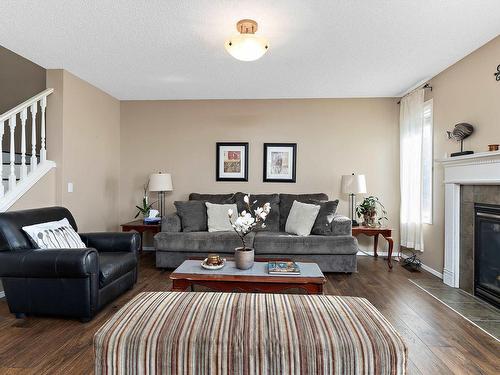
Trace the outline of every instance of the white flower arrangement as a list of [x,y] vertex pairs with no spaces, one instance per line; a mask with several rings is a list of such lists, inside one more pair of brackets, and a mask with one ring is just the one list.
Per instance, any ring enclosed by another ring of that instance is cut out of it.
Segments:
[[265,228],[265,221],[271,209],[270,203],[266,203],[261,207],[259,207],[254,210],[252,207],[258,201],[254,201],[251,205],[250,202],[250,198],[247,194],[244,197],[244,202],[248,210],[243,210],[238,216],[234,223],[230,221],[234,213],[232,209],[229,209],[228,212],[229,219],[234,230],[240,238],[243,244],[243,250],[247,249],[245,240],[245,236],[251,232],[259,228]]

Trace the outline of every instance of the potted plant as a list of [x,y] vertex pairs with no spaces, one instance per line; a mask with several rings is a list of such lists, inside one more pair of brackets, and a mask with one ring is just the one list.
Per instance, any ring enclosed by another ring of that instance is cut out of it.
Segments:
[[143,219],[149,216],[149,211],[150,211],[154,203],[149,203],[148,200],[148,194],[149,180],[143,187],[143,191],[144,191],[143,195],[142,204],[141,206],[137,205],[135,206],[138,210],[137,215],[136,213],[135,218],[142,214],[143,218]]
[[359,218],[363,217],[363,225],[373,227],[377,226],[381,226],[383,220],[388,220],[386,216],[387,214],[385,208],[378,198],[379,197],[369,196],[364,199],[356,208],[356,213]]
[[238,269],[248,269],[252,267],[254,262],[254,249],[247,246],[245,239],[246,236],[253,231],[259,228],[266,228],[264,223],[271,208],[270,203],[266,203],[262,206],[254,210],[252,207],[256,202],[255,200],[251,206],[249,196],[245,194],[244,200],[247,210],[242,211],[238,216],[234,223],[231,222],[231,219],[234,213],[232,209],[228,209],[228,216],[232,227],[241,240],[243,246],[235,249],[235,264]]

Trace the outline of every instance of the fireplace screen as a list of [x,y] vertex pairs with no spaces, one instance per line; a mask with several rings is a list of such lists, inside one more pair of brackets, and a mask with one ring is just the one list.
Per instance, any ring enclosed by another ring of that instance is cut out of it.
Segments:
[[474,291],[476,296],[500,307],[500,206],[495,205],[475,204],[475,219],[474,274]]

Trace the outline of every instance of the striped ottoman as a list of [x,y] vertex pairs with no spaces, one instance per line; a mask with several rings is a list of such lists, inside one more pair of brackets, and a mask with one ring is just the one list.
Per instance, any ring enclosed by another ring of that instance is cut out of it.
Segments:
[[329,374],[405,374],[407,359],[407,350],[401,338],[391,325],[367,300],[362,298],[315,295],[302,295],[227,293],[150,292],[140,293],[99,329],[94,338],[95,362],[96,374]]

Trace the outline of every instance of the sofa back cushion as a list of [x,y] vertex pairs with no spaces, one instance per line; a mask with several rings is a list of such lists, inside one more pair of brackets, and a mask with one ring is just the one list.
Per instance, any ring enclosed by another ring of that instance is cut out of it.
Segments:
[[[271,210],[265,221],[265,228],[259,230],[265,230],[273,232],[279,232],[280,214],[280,201],[279,194],[256,194],[254,195],[250,194],[250,203],[257,202],[252,206],[253,208],[262,207],[266,203],[270,203],[271,207]],[[233,196],[238,209],[239,214],[244,210],[248,210],[246,206],[243,199],[245,195],[249,195],[246,193],[238,192]]]
[[207,194],[191,193],[189,196],[189,200],[191,201],[193,200],[207,202],[215,204],[228,204],[235,203],[234,199],[234,195],[233,193],[225,194]]
[[37,244],[21,229],[21,227],[49,221],[56,221],[66,218],[75,231],[77,231],[77,225],[72,215],[69,210],[63,207],[49,207],[45,208],[33,209],[0,213],[0,251],[9,250],[19,250],[23,249],[38,248]]
[[181,220],[182,232],[190,232],[207,231],[207,212],[205,204],[203,201],[194,200],[192,201],[178,201],[174,202],[175,208],[176,206],[177,213]]
[[279,210],[280,218],[280,231],[285,231],[286,222],[291,208],[295,200],[299,202],[306,203],[311,203],[312,200],[323,201],[328,201],[328,195],[323,193],[315,193],[311,194],[279,194],[280,206]]

